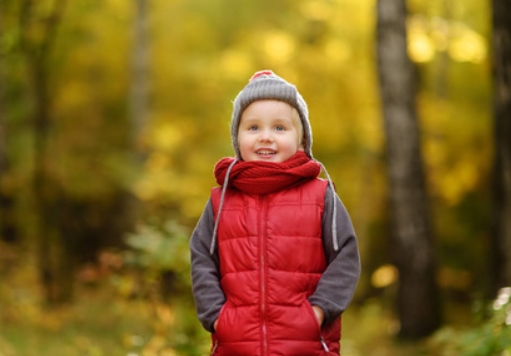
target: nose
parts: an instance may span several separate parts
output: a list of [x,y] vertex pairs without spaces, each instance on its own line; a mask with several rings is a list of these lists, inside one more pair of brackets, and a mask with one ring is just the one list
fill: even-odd
[[259,140],[261,142],[272,142],[273,140],[273,135],[272,130],[268,129],[264,129],[260,131]]

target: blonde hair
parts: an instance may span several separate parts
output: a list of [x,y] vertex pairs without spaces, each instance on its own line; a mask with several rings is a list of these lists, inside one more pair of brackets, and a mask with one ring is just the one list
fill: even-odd
[[299,145],[303,145],[304,141],[303,124],[298,111],[295,107],[292,107],[292,117],[293,123],[297,131],[298,135],[298,143]]

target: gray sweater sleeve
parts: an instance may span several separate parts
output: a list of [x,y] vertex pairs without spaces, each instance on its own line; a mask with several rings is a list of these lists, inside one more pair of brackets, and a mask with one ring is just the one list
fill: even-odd
[[[319,306],[325,312],[325,319],[324,324],[328,324],[341,315],[351,302],[360,274],[360,260],[357,240],[351,220],[345,207],[335,192],[328,185],[325,197],[325,206],[323,216],[323,242],[328,265],[317,286],[315,293],[309,297],[309,302],[313,305]],[[335,252],[333,244],[332,219],[337,219],[337,238],[339,250]],[[333,193],[335,196],[337,207],[337,215],[333,217]]]
[[191,267],[192,289],[198,317],[204,328],[208,331],[212,333],[214,332],[213,326],[214,322],[218,317],[220,310],[225,302],[225,296],[221,288],[220,284],[219,265],[218,254],[210,255],[209,251],[214,225],[214,214],[211,200],[210,198],[192,234],[190,241]]

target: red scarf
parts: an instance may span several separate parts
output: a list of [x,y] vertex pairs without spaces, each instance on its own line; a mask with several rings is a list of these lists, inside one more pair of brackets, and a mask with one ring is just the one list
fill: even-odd
[[[284,162],[278,163],[259,161],[253,161],[249,162],[239,161],[235,163],[230,172],[228,179],[229,187],[233,187],[246,193],[259,195],[273,193],[285,189],[297,186],[315,178],[321,173],[321,165],[307,156],[303,151],[297,151],[297,153]],[[234,160],[234,158],[228,157],[220,160],[216,165],[214,171],[217,183],[222,186],[226,178],[227,170]]]

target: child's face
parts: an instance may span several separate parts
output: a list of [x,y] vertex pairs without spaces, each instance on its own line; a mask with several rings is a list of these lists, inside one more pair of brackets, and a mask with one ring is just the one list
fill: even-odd
[[303,150],[303,146],[300,141],[301,123],[295,109],[290,105],[282,101],[270,100],[260,100],[254,102],[247,107],[242,114],[238,131],[238,138],[241,157],[244,161],[264,161],[280,163],[285,161],[295,154],[299,150]]

